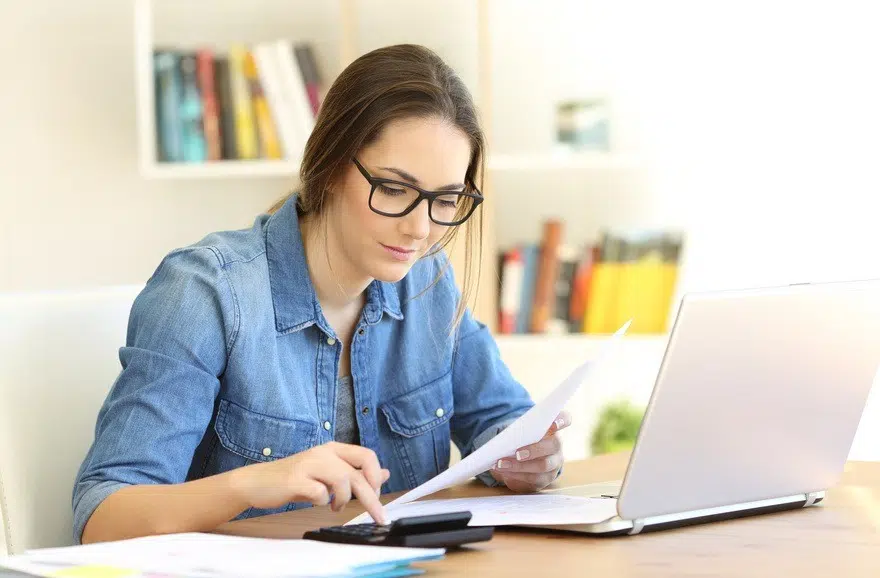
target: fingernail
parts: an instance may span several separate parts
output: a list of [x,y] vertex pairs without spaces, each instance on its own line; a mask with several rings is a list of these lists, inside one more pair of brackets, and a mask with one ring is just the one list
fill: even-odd
[[565,420],[562,418],[557,418],[554,422],[557,428],[558,429],[562,428],[565,424]]
[[507,461],[503,460],[499,460],[496,464],[496,469],[505,469],[510,467],[510,465]]
[[518,461],[522,461],[528,459],[531,453],[527,450],[518,450],[515,455]]

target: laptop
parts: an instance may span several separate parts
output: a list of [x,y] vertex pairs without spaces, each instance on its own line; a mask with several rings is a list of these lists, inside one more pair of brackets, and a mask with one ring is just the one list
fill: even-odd
[[682,299],[624,478],[620,481],[550,490],[543,492],[615,500],[617,515],[597,523],[547,528],[601,535],[633,535],[648,531],[820,505],[827,490],[839,482],[880,364],[880,280],[810,284],[686,294]]

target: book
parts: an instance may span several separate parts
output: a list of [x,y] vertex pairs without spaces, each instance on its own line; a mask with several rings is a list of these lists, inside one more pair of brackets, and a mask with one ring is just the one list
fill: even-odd
[[555,301],[555,286],[557,278],[559,248],[562,242],[563,226],[560,220],[551,219],[544,222],[537,274],[535,281],[535,290],[530,322],[530,330],[535,333],[545,333],[547,323],[554,311]]

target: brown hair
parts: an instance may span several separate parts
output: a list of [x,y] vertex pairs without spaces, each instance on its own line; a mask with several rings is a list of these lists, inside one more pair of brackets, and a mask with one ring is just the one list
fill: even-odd
[[[307,141],[300,170],[300,186],[297,196],[298,210],[304,214],[321,214],[333,185],[360,149],[377,139],[387,124],[397,119],[438,117],[460,129],[470,139],[471,155],[464,182],[480,187],[485,167],[485,138],[478,120],[475,104],[463,81],[436,53],[422,46],[402,44],[374,50],[359,57],[343,70],[328,91],[317,116],[314,129]],[[470,297],[477,288],[482,241],[482,205],[463,225],[451,228],[439,243],[438,250],[448,247],[454,240],[460,227],[465,227],[465,257],[462,284],[462,296],[453,323],[453,328],[460,322]],[[274,213],[290,196],[278,201],[269,211]],[[445,272],[445,266],[438,278]]]

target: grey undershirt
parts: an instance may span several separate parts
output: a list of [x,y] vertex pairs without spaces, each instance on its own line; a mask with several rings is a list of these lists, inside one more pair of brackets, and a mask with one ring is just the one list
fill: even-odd
[[334,441],[341,443],[360,445],[359,435],[354,404],[354,399],[353,382],[350,376],[340,377],[337,382],[336,421],[336,426],[334,432]]

